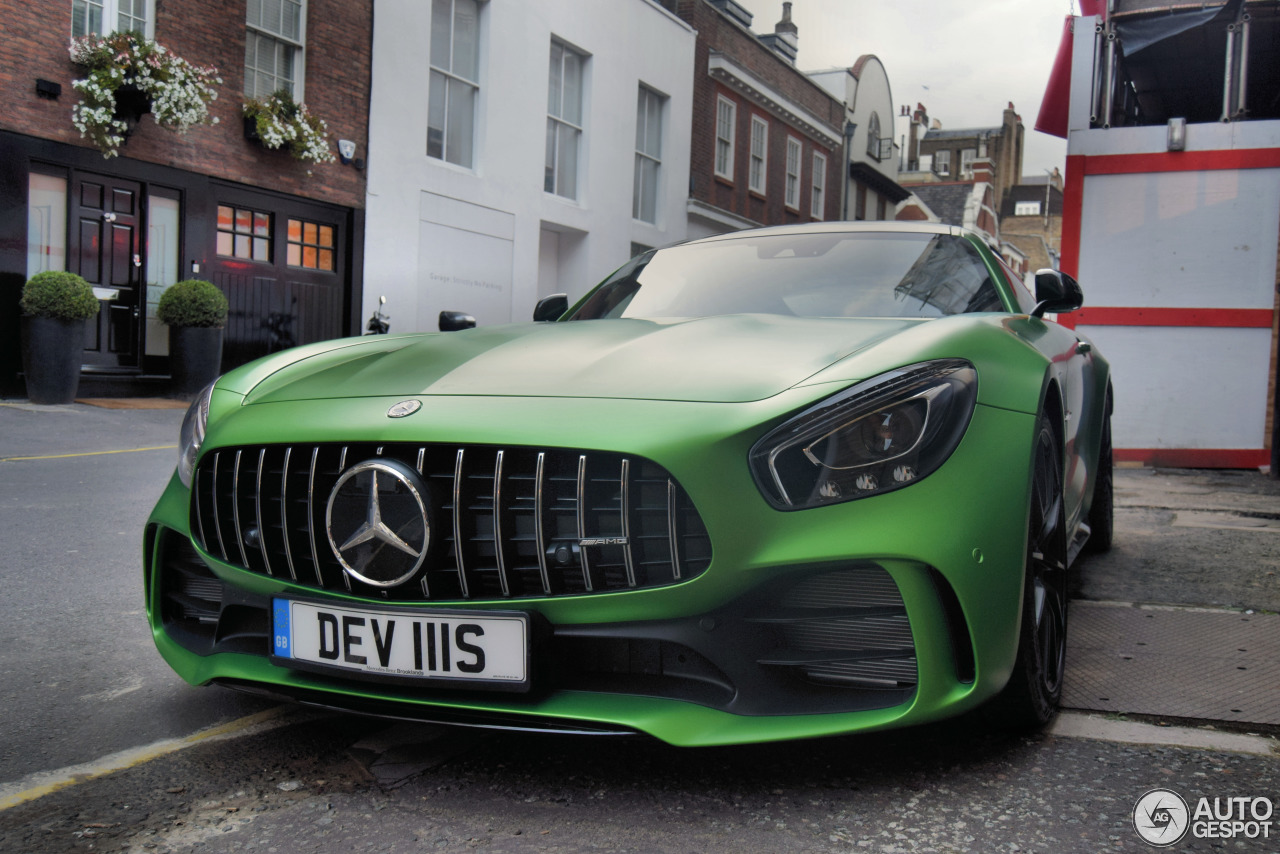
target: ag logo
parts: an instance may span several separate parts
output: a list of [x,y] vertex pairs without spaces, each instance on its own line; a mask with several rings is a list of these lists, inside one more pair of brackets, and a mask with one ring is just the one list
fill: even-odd
[[1135,830],[1144,841],[1156,847],[1167,847],[1177,844],[1186,835],[1190,822],[1190,812],[1184,799],[1172,790],[1158,788],[1149,791],[1138,800],[1133,810],[1133,825]]

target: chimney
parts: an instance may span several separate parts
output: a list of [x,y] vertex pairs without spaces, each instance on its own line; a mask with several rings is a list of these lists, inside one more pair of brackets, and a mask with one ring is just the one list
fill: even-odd
[[791,15],[792,2],[788,1],[783,3],[782,19],[775,26],[775,33],[780,34],[790,34],[793,41],[798,40],[798,27],[792,22]]
[[791,19],[791,9],[792,3],[788,1],[783,3],[782,19],[775,25],[774,33],[759,36],[759,40],[790,64],[794,65],[798,51],[798,29]]

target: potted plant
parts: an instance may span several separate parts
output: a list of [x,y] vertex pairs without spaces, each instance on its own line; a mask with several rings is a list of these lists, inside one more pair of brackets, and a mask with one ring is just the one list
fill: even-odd
[[38,404],[65,404],[73,402],[78,391],[87,320],[98,313],[100,304],[88,282],[74,272],[46,271],[35,275],[25,283],[20,301],[22,360],[29,401]]
[[169,327],[169,347],[172,394],[189,399],[220,374],[223,329],[228,313],[228,301],[219,288],[208,281],[191,279],[178,282],[166,289],[159,300],[157,311],[158,319]]
[[259,143],[265,148],[282,150],[299,160],[314,162],[332,162],[335,158],[329,146],[326,122],[310,112],[304,103],[296,102],[287,91],[281,90],[268,97],[245,100],[243,110],[246,137]]
[[72,41],[69,50],[72,61],[87,70],[87,76],[72,83],[82,99],[72,110],[73,125],[103,152],[104,159],[115,156],[144,113],[151,112],[157,124],[181,133],[198,123],[217,124],[217,117],[209,117],[208,106],[217,96],[215,86],[223,83],[215,68],[195,66],[155,42],[130,32],[101,36],[93,34]]

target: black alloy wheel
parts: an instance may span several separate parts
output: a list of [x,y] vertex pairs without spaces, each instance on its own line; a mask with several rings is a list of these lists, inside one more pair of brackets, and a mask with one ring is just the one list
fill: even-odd
[[1017,659],[1008,685],[991,706],[1001,723],[1018,728],[1038,728],[1049,722],[1056,712],[1061,696],[1065,666],[1068,597],[1067,576],[1067,542],[1063,496],[1061,454],[1056,437],[1047,418],[1041,416],[1038,426],[1034,458],[1021,626]]

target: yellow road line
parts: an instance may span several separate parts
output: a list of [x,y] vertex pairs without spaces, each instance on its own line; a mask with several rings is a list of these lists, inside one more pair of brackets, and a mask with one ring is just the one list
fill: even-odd
[[31,801],[62,789],[119,771],[134,767],[166,755],[206,742],[257,734],[290,724],[307,720],[318,715],[308,712],[299,713],[299,708],[291,705],[283,705],[179,738],[165,739],[145,746],[124,750],[91,762],[75,765],[52,771],[35,773],[13,783],[0,785],[0,812]]
[[0,462],[31,461],[69,458],[111,454],[128,453],[145,451],[166,450],[177,449],[177,444],[147,447],[142,448],[100,451],[40,456],[8,457],[0,458]]

